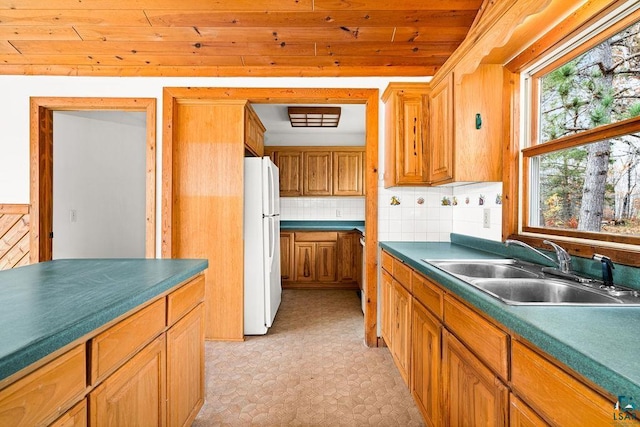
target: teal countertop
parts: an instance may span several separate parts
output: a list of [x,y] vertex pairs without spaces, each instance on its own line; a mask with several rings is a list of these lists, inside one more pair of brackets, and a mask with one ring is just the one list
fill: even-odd
[[95,330],[135,308],[164,293],[187,279],[205,270],[209,264],[206,260],[170,259],[84,259],[80,260],[56,260],[8,270],[0,271],[0,369],[0,381]]
[[380,246],[423,274],[432,278],[446,289],[480,310],[518,335],[524,338],[615,396],[640,396],[640,340],[637,335],[640,324],[640,307],[534,306],[509,306],[449,274],[421,260],[425,259],[485,259],[515,256],[516,248],[506,248],[498,242],[477,245],[476,240],[452,235],[452,243],[406,242],[381,242]]
[[357,230],[364,234],[364,229],[365,221],[343,221],[323,220],[319,221],[311,220],[285,220],[280,223],[281,230],[287,231],[288,230],[330,231],[344,231]]

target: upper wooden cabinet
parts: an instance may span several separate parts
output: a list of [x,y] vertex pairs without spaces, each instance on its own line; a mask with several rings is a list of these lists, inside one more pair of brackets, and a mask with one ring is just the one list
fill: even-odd
[[358,196],[364,194],[363,187],[363,180],[364,176],[363,171],[363,152],[359,151],[351,152],[341,152],[333,152],[333,177],[333,195],[340,196]]
[[459,81],[455,78],[454,101],[455,142],[454,146],[453,159],[454,168],[453,181],[459,182],[476,181],[502,181],[502,155],[503,141],[509,138],[509,121],[504,119],[504,114],[510,112],[510,74],[501,65],[482,65],[472,74],[464,75]]
[[436,185],[454,183],[502,181],[502,153],[503,141],[510,136],[509,122],[504,117],[510,110],[510,75],[501,65],[481,65],[471,74],[457,76],[454,71],[432,85],[426,84],[390,83],[382,98],[385,103],[385,171],[384,180],[385,188],[400,185]]
[[248,103],[245,108],[244,131],[245,129],[245,149],[251,154],[255,156],[262,157],[264,154],[264,134],[266,129],[251,106]]
[[330,151],[303,152],[303,194],[306,196],[328,196],[332,195],[332,155]]
[[427,180],[432,184],[436,184],[450,182],[453,177],[453,146],[454,130],[453,75],[451,74],[434,86],[430,94],[430,123],[429,136],[427,146],[428,158],[427,162],[428,172]]
[[324,196],[364,196],[364,147],[299,147],[266,147],[265,151],[279,168],[280,180],[280,197],[294,197],[307,196],[311,197]]
[[302,152],[298,151],[277,151],[272,154],[274,163],[279,167],[280,193],[280,197],[291,197],[302,196],[303,192],[302,181],[302,165],[303,161]]
[[427,171],[425,162],[427,129],[426,122],[429,118],[428,97],[430,91],[428,83],[390,83],[383,94],[382,99],[385,103],[385,160],[384,183],[385,187],[391,187],[399,185],[424,185],[428,183]]

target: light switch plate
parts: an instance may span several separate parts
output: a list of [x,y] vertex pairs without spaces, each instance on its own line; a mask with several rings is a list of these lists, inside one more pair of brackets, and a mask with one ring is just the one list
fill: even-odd
[[484,208],[483,211],[483,227],[486,228],[490,228],[490,209],[488,208]]

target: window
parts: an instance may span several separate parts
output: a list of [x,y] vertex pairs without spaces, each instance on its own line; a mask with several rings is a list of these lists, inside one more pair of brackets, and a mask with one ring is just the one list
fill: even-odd
[[624,27],[620,24],[597,42],[585,41],[572,47],[571,52],[530,75],[531,95],[529,103],[530,119],[529,146],[522,150],[524,166],[523,231],[541,234],[551,234],[613,242],[640,244],[640,24],[638,11],[633,18],[626,18]]

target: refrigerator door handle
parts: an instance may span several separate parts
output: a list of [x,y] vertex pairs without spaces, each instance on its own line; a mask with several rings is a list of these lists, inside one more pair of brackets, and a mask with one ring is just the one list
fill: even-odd
[[275,238],[276,240],[275,231],[275,218],[271,216],[272,217],[268,217],[269,227],[269,246],[268,259],[269,271],[272,272],[272,267],[275,250]]

